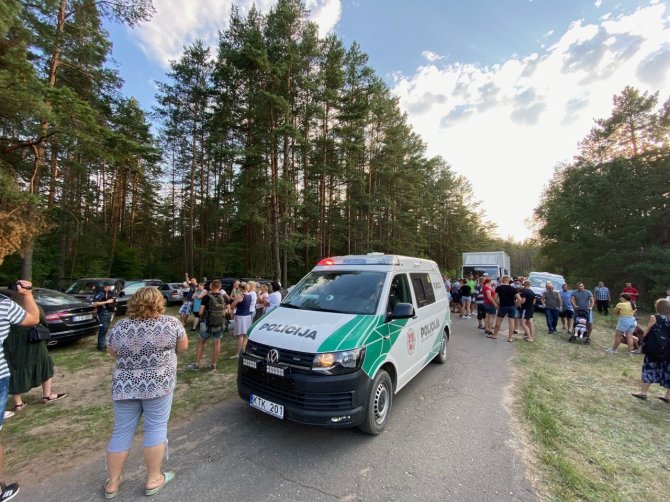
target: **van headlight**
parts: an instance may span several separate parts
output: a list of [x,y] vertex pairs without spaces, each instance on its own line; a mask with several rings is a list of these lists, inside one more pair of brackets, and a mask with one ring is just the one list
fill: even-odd
[[351,350],[316,354],[312,366],[313,371],[332,375],[352,372],[361,367],[364,356],[365,348],[359,348]]

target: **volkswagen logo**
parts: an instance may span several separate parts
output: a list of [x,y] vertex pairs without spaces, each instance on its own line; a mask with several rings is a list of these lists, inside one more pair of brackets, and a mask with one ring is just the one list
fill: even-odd
[[279,362],[279,354],[277,350],[276,349],[272,349],[267,353],[266,358],[266,360],[271,363],[275,364]]

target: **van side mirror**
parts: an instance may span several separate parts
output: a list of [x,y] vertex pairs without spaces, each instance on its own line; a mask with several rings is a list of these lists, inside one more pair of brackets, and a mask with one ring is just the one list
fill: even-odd
[[410,319],[415,317],[415,314],[413,305],[409,303],[398,303],[394,308],[392,312],[388,318],[388,320],[401,319]]

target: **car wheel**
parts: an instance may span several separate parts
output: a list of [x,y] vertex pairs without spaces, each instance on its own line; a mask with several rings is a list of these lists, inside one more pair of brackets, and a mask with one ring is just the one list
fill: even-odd
[[366,407],[364,421],[359,427],[364,432],[373,435],[380,434],[384,429],[388,421],[392,407],[393,395],[393,387],[391,379],[388,373],[384,370],[380,370],[375,377],[372,383],[371,388]]
[[446,330],[443,334],[440,346],[440,350],[432,361],[437,363],[442,364],[446,363],[447,359],[448,349],[448,342],[449,340]]

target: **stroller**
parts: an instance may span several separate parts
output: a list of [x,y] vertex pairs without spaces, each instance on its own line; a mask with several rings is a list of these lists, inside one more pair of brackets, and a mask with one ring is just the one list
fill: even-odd
[[590,316],[588,311],[583,309],[578,309],[575,313],[573,332],[568,342],[573,343],[577,340],[583,340],[585,344],[590,344],[591,342],[589,335],[590,321]]

